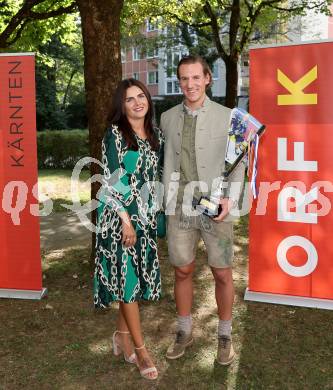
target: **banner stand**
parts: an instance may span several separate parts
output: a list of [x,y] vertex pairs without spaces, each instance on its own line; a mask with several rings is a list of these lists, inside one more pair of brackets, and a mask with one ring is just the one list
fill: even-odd
[[247,288],[244,296],[244,300],[251,301],[277,304],[295,306],[314,308],[322,309],[333,310],[333,300],[303,297],[297,296],[278,294],[266,293],[251,291]]
[[0,53],[0,189],[1,193],[0,210],[0,298],[35,299],[40,301],[48,292],[43,286],[42,270],[40,246],[40,224],[38,208],[38,176],[36,122],[35,63],[35,53]]
[[47,288],[42,288],[42,290],[28,290],[8,289],[0,289],[0,298],[6,298],[23,299],[40,300],[46,296],[48,292]]
[[333,112],[332,108],[333,90],[333,57],[326,54],[333,51],[333,41],[320,41],[291,44],[269,45],[252,47],[249,54],[250,70],[250,113],[266,126],[266,131],[261,140],[258,155],[258,197],[254,201],[250,212],[249,227],[249,268],[248,289],[245,294],[245,299],[262,302],[333,310],[333,248],[331,240],[333,193],[333,169],[332,148]]

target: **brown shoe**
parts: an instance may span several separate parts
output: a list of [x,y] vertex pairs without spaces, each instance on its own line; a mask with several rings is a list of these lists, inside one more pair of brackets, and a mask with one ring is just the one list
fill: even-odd
[[192,334],[188,334],[188,335],[183,331],[178,331],[176,335],[176,338],[172,345],[168,348],[166,355],[167,359],[177,359],[184,355],[186,348],[193,344],[193,339]]
[[235,357],[235,353],[233,347],[231,338],[224,336],[220,336],[219,335],[218,340],[218,341],[217,362],[222,365],[228,365],[232,363]]

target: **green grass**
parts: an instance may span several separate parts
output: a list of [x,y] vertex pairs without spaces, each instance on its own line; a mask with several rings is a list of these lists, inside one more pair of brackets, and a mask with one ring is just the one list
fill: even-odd
[[195,342],[184,357],[176,361],[166,361],[165,352],[172,336],[175,320],[174,302],[172,290],[173,273],[168,264],[165,241],[160,241],[160,247],[164,294],[161,303],[146,303],[141,305],[141,314],[146,343],[154,356],[160,375],[156,384],[151,384],[140,377],[136,368],[113,356],[111,350],[111,337],[114,327],[117,310],[116,304],[107,310],[94,310],[92,306],[91,273],[88,262],[89,248],[64,251],[56,256],[51,252],[44,255],[44,284],[49,290],[49,297],[39,302],[12,300],[0,300],[2,320],[0,326],[0,388],[8,390],[17,389],[172,389],[255,389],[332,389],[332,362],[331,347],[333,343],[332,327],[333,313],[329,311],[244,302],[243,296],[247,281],[240,278],[245,268],[239,252],[235,267],[236,294],[233,331],[235,344],[238,355],[236,361],[228,368],[215,364],[216,340],[215,335],[217,320],[213,294],[214,290],[210,272],[205,263],[204,250],[199,251],[198,264],[195,280],[196,294],[193,314]]
[[[39,195],[44,194],[53,201],[53,212],[63,212],[69,210],[61,205],[63,204],[72,205],[73,204],[71,190],[71,182],[72,170],[44,169],[39,171]],[[90,176],[88,169],[81,172],[78,185],[78,190],[77,194],[80,200],[81,204],[88,202],[90,199],[90,185],[88,181]]]
[[[165,239],[159,242],[162,277],[164,295],[160,303],[142,303],[141,315],[146,344],[154,356],[159,372],[157,383],[151,383],[141,378],[136,368],[113,356],[111,349],[111,340],[117,312],[117,304],[106,310],[94,310],[92,303],[92,275],[89,263],[90,246],[75,250],[48,251],[43,253],[44,285],[49,291],[49,297],[41,301],[0,299],[0,390],[111,389],[166,389],[221,390],[225,389],[254,390],[274,389],[279,390],[333,390],[333,359],[332,355],[333,337],[333,311],[321,310],[245,302],[243,298],[247,282],[247,267],[248,221],[245,216],[235,227],[235,251],[234,274],[236,295],[234,308],[233,337],[238,359],[229,367],[223,367],[215,363],[217,321],[212,276],[206,264],[205,250],[202,246],[198,252],[195,279],[195,292],[193,316],[195,342],[184,357],[175,361],[165,360],[165,352],[173,336],[175,321],[175,305],[173,293],[173,269],[169,266]],[[40,172],[40,179],[68,182],[69,174],[61,171],[57,174],[53,172]]]

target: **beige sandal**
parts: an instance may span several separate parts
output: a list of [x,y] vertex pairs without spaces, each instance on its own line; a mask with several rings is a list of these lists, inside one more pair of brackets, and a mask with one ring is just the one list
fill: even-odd
[[117,341],[116,338],[117,333],[122,334],[130,334],[130,332],[126,331],[122,331],[116,330],[113,334],[112,340],[113,348],[113,352],[115,356],[119,356],[122,352],[123,354],[124,360],[129,363],[134,364],[136,363],[136,354],[133,352],[130,356],[126,356],[126,355],[121,346]]
[[[137,361],[137,365],[139,369],[141,376],[146,379],[151,380],[156,380],[158,376],[158,372],[155,366],[150,367],[142,369],[140,368],[138,362],[138,358]],[[140,350],[146,347],[144,343],[141,347],[134,347],[135,350]],[[152,376],[148,375],[150,374],[152,373],[156,374]]]

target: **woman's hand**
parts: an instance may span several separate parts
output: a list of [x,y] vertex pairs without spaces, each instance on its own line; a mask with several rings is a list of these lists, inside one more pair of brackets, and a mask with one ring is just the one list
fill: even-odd
[[135,245],[137,239],[136,237],[136,233],[130,220],[122,220],[122,244],[127,247],[131,247],[131,246]]

